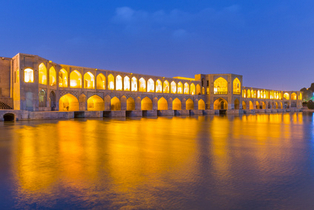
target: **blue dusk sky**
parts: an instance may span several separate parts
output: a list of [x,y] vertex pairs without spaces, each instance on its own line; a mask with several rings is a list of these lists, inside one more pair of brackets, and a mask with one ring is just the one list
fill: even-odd
[[298,90],[314,81],[314,1],[292,0],[245,0],[241,1],[231,0],[218,0],[214,1],[204,0],[160,0],[156,1],[148,0],[111,1],[55,0],[2,0],[0,6],[0,56],[12,57],[19,52],[38,55],[57,63],[104,69],[169,77],[178,76],[192,77],[196,74],[225,73],[243,74],[243,85],[248,86],[286,90]]

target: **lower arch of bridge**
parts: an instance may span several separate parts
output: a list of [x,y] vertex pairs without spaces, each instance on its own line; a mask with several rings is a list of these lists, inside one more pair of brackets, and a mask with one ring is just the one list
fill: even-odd
[[14,121],[15,119],[15,114],[13,113],[7,113],[3,115],[3,120],[6,121]]
[[172,109],[175,110],[181,110],[181,101],[177,98],[175,98],[172,103]]
[[198,110],[205,110],[205,103],[201,98],[198,102]]
[[162,97],[162,99],[161,97],[158,101],[158,110],[168,110],[168,103],[166,99]]
[[71,94],[67,94],[63,96],[59,99],[59,111],[78,111],[79,109],[79,102],[77,98]]
[[127,100],[127,105],[126,110],[129,111],[135,110],[135,102],[133,98],[131,97],[130,96]]
[[240,107],[240,103],[238,99],[235,99],[234,104],[234,109],[239,109]]
[[186,102],[186,110],[193,110],[194,108],[194,104],[193,100],[189,98]]
[[275,108],[278,109],[278,104],[279,103],[275,102]]
[[281,101],[280,104],[280,109],[283,109],[283,105]]
[[228,103],[225,99],[221,98],[219,98],[215,100],[214,105],[214,110],[219,110],[223,109],[227,110],[228,108]]
[[142,99],[141,102],[141,109],[144,110],[152,110],[153,108],[153,104],[151,99],[147,97],[146,97]]
[[254,107],[252,101],[249,101],[249,109],[254,109]]
[[112,111],[116,111],[121,110],[121,103],[119,99],[117,97],[113,97],[111,100],[111,109]]
[[266,109],[266,105],[265,102],[261,102],[261,105],[262,109]]
[[242,101],[242,109],[246,109],[247,108],[246,105],[245,101]]
[[102,98],[96,95],[94,95],[90,97],[87,101],[87,110],[90,111],[103,111],[104,109],[104,102]]
[[260,109],[260,104],[257,100],[256,103],[256,109]]

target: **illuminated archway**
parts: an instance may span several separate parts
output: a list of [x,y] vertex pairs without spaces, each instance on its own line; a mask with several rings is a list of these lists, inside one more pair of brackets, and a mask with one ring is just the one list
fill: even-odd
[[74,96],[70,94],[67,94],[63,96],[59,99],[59,111],[78,111],[79,109],[79,104],[78,99]]
[[257,98],[260,99],[261,97],[260,90],[258,90],[257,93]]
[[247,108],[246,105],[245,101],[242,101],[242,109],[246,109]]
[[56,84],[56,71],[54,67],[51,67],[49,70],[49,85],[51,86],[55,86]]
[[227,80],[221,77],[217,78],[214,82],[214,94],[227,94],[228,92],[228,84]]
[[256,101],[256,109],[260,109],[260,105],[258,101]]
[[245,88],[242,92],[242,97],[245,98],[246,98],[246,92]]
[[222,98],[218,98],[220,99],[216,99],[214,103],[214,110],[227,110],[228,108],[228,104],[226,100]]
[[163,92],[165,93],[169,93],[169,83],[166,79],[163,84]]
[[59,87],[68,87],[68,73],[65,69],[61,69],[59,72]]
[[183,92],[183,85],[180,81],[178,84],[178,88],[177,92],[178,94],[182,94]]
[[101,73],[97,75],[96,79],[97,89],[106,89],[106,80],[105,76]]
[[168,110],[168,103],[166,99],[162,97],[162,99],[161,97],[158,101],[158,110]]
[[154,92],[154,81],[150,78],[147,83],[147,92]]
[[140,78],[139,81],[139,92],[146,92],[146,82],[144,78]]
[[237,78],[235,78],[233,82],[233,94],[241,94],[241,84],[239,79]]
[[289,93],[284,93],[284,99],[289,100],[290,96]]
[[239,108],[240,104],[240,103],[238,99],[235,99],[234,102],[234,109],[239,109],[240,107]]
[[24,71],[24,82],[27,83],[33,83],[34,81],[34,71],[32,69],[28,68],[27,67]]
[[122,90],[122,77],[119,75],[117,75],[116,78],[116,90]]
[[133,98],[131,97],[127,99],[127,106],[126,110],[130,111],[135,110],[135,102]]
[[194,83],[191,83],[190,88],[190,93],[191,95],[195,95],[195,87]]
[[132,77],[131,86],[131,91],[136,92],[137,90],[137,78],[136,77]]
[[254,92],[250,94],[252,95],[252,98],[256,98],[256,90],[251,90]]
[[291,96],[291,100],[297,100],[297,96],[296,93],[292,93]]
[[275,108],[278,109],[278,104],[279,103],[275,102]]
[[205,103],[201,98],[198,102],[198,110],[205,110]]
[[186,102],[186,110],[193,110],[194,108],[194,104],[193,100],[189,98]]
[[113,97],[111,100],[111,109],[112,111],[116,111],[121,110],[121,103],[119,99],[117,97]]
[[189,84],[186,82],[184,85],[184,94],[189,94]]
[[130,91],[130,78],[127,76],[125,76],[124,79],[124,91]]
[[73,88],[81,88],[82,86],[81,82],[82,82],[81,74],[76,70],[75,70],[71,72],[70,75],[70,87]]
[[47,69],[46,67],[42,62],[39,66],[39,84],[42,84],[47,85]]
[[175,94],[176,92],[176,84],[173,80],[171,83],[171,93]]
[[249,88],[247,91],[247,98],[251,98],[251,92]]
[[156,92],[158,93],[162,93],[162,84],[161,80],[158,79],[156,82]]
[[104,109],[104,102],[102,98],[96,95],[94,95],[90,97],[87,101],[87,110],[90,111],[103,111]]
[[95,87],[95,82],[94,75],[90,72],[88,72],[84,74],[84,88],[87,89],[94,89]]
[[152,110],[153,108],[153,104],[151,99],[147,97],[145,97],[145,98],[141,100],[141,109],[144,110]]
[[111,74],[109,74],[108,77],[108,89],[110,90],[114,90],[114,76]]
[[249,101],[249,109],[254,109],[254,107],[252,101]]
[[262,109],[266,109],[266,103],[262,101],[261,103]]
[[201,88],[199,84],[197,84],[196,87],[196,94],[199,95],[201,94]]
[[181,110],[181,101],[177,98],[175,98],[172,103],[172,109],[175,110]]

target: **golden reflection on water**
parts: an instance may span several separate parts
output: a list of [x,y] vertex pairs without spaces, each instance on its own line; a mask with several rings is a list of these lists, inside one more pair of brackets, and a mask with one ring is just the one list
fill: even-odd
[[[291,151],[295,135],[299,139],[303,139],[303,117],[302,113],[286,114],[270,114],[247,115],[232,118],[215,116],[209,117],[181,118],[177,117],[152,119],[144,118],[137,120],[90,120],[82,121],[72,120],[30,125],[26,125],[15,131],[14,143],[12,149],[14,153],[13,164],[15,170],[19,202],[34,203],[43,203],[50,208],[53,204],[48,201],[63,197],[63,190],[80,200],[94,202],[100,199],[112,201],[115,207],[119,206],[140,208],[157,207],[160,201],[153,193],[154,189],[177,190],[170,183],[196,184],[204,168],[208,168],[208,174],[204,177],[213,179],[213,188],[218,195],[224,195],[234,191],[235,196],[250,196],[249,192],[237,193],[237,182],[231,181],[240,170],[252,172],[259,174],[259,181],[265,182],[271,182],[274,176],[291,176],[295,171],[287,171],[287,167],[294,162],[296,158]],[[256,176],[247,176],[247,181],[255,182]],[[188,197],[187,192],[179,192]],[[204,155],[209,159],[203,162]],[[291,126],[300,126],[299,130]],[[166,196],[164,202],[170,202]]]

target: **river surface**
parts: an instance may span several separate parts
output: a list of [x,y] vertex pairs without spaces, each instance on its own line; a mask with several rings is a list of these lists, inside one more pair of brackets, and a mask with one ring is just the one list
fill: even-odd
[[130,119],[93,119],[48,121],[0,122],[0,209],[133,209],[304,209],[314,209],[314,125],[313,114],[291,113],[286,114],[266,114],[235,116],[166,117]]

